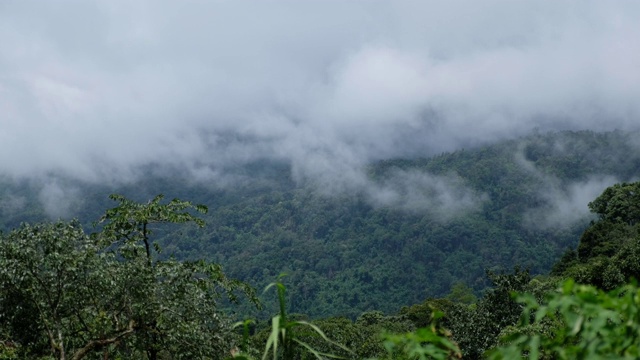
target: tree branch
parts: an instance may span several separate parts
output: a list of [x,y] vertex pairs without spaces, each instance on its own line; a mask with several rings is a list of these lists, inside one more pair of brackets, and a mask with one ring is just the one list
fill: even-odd
[[149,241],[147,231],[147,221],[143,221],[143,227],[142,231],[143,239],[146,251],[147,258],[149,266],[151,266],[152,262],[151,261],[151,257]]
[[75,352],[71,360],[79,360],[83,358],[90,352],[99,349],[114,343],[118,341],[122,338],[132,333],[136,330],[135,326],[135,322],[131,320],[127,328],[120,331],[112,337],[106,339],[92,340],[86,345],[82,348]]

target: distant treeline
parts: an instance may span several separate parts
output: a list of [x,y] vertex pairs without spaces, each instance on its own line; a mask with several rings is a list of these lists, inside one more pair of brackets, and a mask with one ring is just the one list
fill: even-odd
[[[240,180],[234,186],[218,187],[213,183],[199,183],[179,176],[153,175],[152,169],[137,182],[115,187],[58,180],[60,186],[70,185],[77,200],[66,209],[69,216],[78,216],[86,228],[109,205],[105,196],[116,191],[141,202],[160,192],[209,206],[210,212],[203,217],[208,226],[201,232],[189,227],[177,231],[157,229],[164,250],[161,256],[183,259],[205,258],[222,265],[228,275],[258,287],[270,282],[281,273],[287,273],[287,286],[294,290],[288,298],[291,311],[313,317],[344,316],[354,320],[367,311],[395,312],[399,307],[450,294],[455,284],[465,284],[475,296],[481,296],[492,283],[486,276],[487,269],[498,274],[519,265],[534,274],[546,274],[568,248],[574,248],[592,218],[585,204],[614,182],[630,181],[640,175],[640,152],[636,133],[579,131],[575,132],[543,133],[431,157],[379,161],[363,169],[368,175],[367,189],[356,188],[330,195],[310,184],[293,182],[290,170],[286,164],[267,162],[232,169]],[[24,221],[40,221],[46,216],[39,197],[41,182],[17,183],[8,182],[3,193],[0,221],[7,230]],[[237,311],[249,314],[250,308]]]

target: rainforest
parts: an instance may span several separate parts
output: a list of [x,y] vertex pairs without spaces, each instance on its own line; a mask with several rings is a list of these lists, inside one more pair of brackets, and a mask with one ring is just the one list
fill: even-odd
[[[233,189],[216,189],[180,178],[148,175],[145,180],[115,189],[120,195],[109,195],[110,188],[69,182],[84,200],[72,203],[76,220],[50,220],[33,183],[4,182],[4,201],[2,262],[4,351],[9,356],[63,356],[63,343],[78,354],[120,354],[126,357],[170,358],[221,357],[242,344],[242,333],[232,322],[252,319],[244,325],[250,338],[244,346],[247,355],[268,343],[271,319],[275,313],[293,324],[309,322],[323,331],[297,330],[295,335],[336,356],[359,358],[398,356],[385,352],[383,345],[398,342],[396,353],[411,340],[419,347],[431,340],[407,337],[380,339],[381,333],[412,334],[418,329],[433,329],[445,354],[476,358],[499,354],[500,337],[525,331],[518,326],[524,310],[551,296],[588,291],[613,291],[637,275],[634,249],[637,245],[637,171],[640,167],[637,133],[580,131],[539,134],[425,158],[389,160],[371,164],[367,170],[372,186],[383,187],[399,180],[403,205],[375,202],[365,193],[335,196],[291,183],[288,167],[277,163],[259,163],[237,170],[246,180]],[[555,319],[545,328],[532,327],[543,335],[560,330],[566,321]],[[314,354],[292,344],[287,358]],[[451,182],[443,188],[419,180],[420,176]],[[523,305],[510,295],[514,291],[534,297]],[[561,282],[568,279],[594,287],[588,290]],[[425,206],[439,202],[447,211],[444,215]],[[59,339],[50,332],[55,324],[69,339]],[[200,351],[188,346],[190,340],[202,345]],[[400,178],[416,177],[413,183],[402,183]],[[129,286],[138,290],[135,294],[125,291]],[[212,330],[220,339],[207,338]],[[61,298],[51,304],[52,293]],[[446,202],[464,202],[461,207]],[[273,290],[261,292],[270,283]]]
[[640,191],[640,2],[572,1],[292,0],[138,0],[42,1],[0,1],[0,359],[72,360],[267,359],[639,359],[640,320],[638,198]]

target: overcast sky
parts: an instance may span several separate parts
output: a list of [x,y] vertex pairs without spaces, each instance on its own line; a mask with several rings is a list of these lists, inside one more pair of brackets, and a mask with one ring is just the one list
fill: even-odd
[[20,178],[54,173],[89,181],[132,177],[139,166],[147,164],[182,166],[198,178],[215,180],[228,165],[266,158],[291,162],[296,179],[319,178],[325,182],[362,181],[359,170],[367,161],[409,155],[426,155],[527,133],[532,129],[636,129],[640,127],[640,1],[347,1],[156,1],[15,1],[0,1],[0,173]]

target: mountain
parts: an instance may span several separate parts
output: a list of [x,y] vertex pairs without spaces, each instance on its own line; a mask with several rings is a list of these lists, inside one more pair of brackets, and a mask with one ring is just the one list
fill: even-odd
[[328,188],[309,179],[294,181],[295,175],[287,164],[270,161],[225,170],[236,180],[224,185],[193,180],[186,176],[157,171],[150,166],[137,181],[113,185],[83,183],[62,177],[26,180],[4,179],[0,197],[0,223],[6,230],[24,221],[39,221],[51,216],[77,217],[88,226],[106,209],[114,205],[106,198],[109,193],[120,193],[139,201],[150,198],[159,193],[209,206],[205,230],[188,227],[172,232],[155,229],[165,255],[184,259],[207,258],[222,264],[228,276],[243,279],[260,289],[282,273],[287,273],[286,282],[290,290],[290,310],[316,316],[344,315],[354,317],[367,310],[397,311],[401,306],[421,302],[426,298],[446,295],[456,283],[465,283],[479,294],[488,286],[485,270],[508,270],[517,265],[530,269],[532,273],[546,273],[567,248],[574,248],[581,234],[592,219],[587,204],[613,183],[635,180],[640,176],[640,144],[637,133],[580,131],[576,132],[541,133],[429,157],[378,161],[360,170],[365,175],[349,184]]

